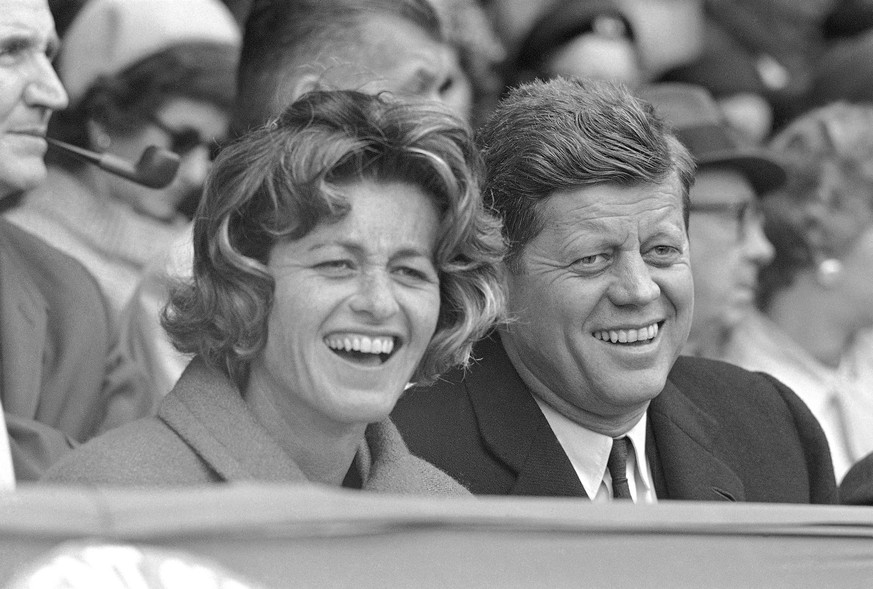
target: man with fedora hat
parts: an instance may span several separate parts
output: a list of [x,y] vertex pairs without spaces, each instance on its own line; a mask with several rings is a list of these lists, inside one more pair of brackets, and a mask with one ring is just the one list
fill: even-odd
[[472,366],[445,375],[431,387],[415,387],[402,397],[392,416],[412,452],[430,461],[477,493],[587,497],[596,502],[625,498],[641,503],[671,500],[831,503],[836,501],[836,487],[826,439],[814,417],[793,392],[772,377],[704,358],[680,357],[692,322],[693,290],[688,239],[689,192],[695,168],[689,152],[648,105],[617,85],[602,81],[557,79],[523,85],[509,92],[476,137],[485,161],[484,197],[503,220],[508,251],[504,264],[510,320],[474,347]]
[[695,288],[695,308],[691,329],[684,353],[718,359],[724,358],[724,347],[730,340],[733,329],[754,309],[758,270],[772,260],[775,251],[763,233],[763,220],[758,209],[758,198],[785,183],[786,172],[780,163],[763,148],[743,144],[724,120],[716,103],[708,90],[696,85],[680,83],[665,83],[650,86],[640,91],[639,97],[650,103],[688,149],[698,165],[691,191],[689,238],[691,250],[691,267]]

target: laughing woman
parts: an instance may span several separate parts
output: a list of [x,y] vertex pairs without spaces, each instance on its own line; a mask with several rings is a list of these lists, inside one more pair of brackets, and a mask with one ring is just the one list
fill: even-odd
[[414,493],[466,493],[462,486],[434,467],[410,455],[388,416],[409,381],[430,381],[451,366],[468,361],[471,344],[500,319],[503,305],[497,268],[502,249],[498,223],[483,209],[478,191],[479,162],[465,126],[434,106],[402,104],[353,92],[315,92],[292,104],[279,118],[223,150],[214,165],[194,226],[194,282],[178,286],[164,316],[165,326],[181,351],[198,355],[163,402],[158,415],[117,429],[79,448],[47,475],[49,481],[121,485],[180,485],[239,480],[306,481],[378,491]]

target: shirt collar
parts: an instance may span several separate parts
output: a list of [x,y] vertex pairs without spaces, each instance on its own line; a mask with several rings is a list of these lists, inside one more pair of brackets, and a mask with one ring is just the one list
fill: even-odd
[[[608,459],[612,445],[612,437],[591,431],[571,420],[533,394],[534,398],[568,457],[589,498],[594,499],[597,495],[606,472]],[[643,486],[647,490],[653,488],[645,456],[647,420],[645,413],[626,435],[631,440],[635,459],[634,473],[637,487]]]

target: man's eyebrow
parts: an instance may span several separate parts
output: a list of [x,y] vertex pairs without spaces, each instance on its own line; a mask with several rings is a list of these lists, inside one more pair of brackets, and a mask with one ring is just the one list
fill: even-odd
[[[0,37],[0,46],[8,47],[15,45],[24,48],[31,49],[39,47],[42,45],[41,39],[35,32],[28,29],[24,30],[16,28]],[[53,60],[57,55],[60,49],[61,41],[55,32],[45,39],[45,51],[47,56]]]

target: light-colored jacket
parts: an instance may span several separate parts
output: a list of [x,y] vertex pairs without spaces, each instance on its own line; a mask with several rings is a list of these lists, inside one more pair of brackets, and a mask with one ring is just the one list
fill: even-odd
[[[112,431],[89,442],[70,454],[47,473],[46,481],[93,485],[170,486],[239,481],[288,482],[307,482],[306,477],[288,455],[257,421],[245,404],[237,387],[223,374],[207,367],[202,360],[195,358],[163,402],[156,417],[142,419]],[[464,495],[469,493],[461,485],[432,465],[410,454],[394,425],[387,419],[369,425],[356,461],[365,490],[409,494]]]
[[94,280],[79,263],[39,239],[0,219],[0,374],[0,392],[16,476],[19,481],[36,480],[57,460],[77,445],[111,428],[152,413],[154,406],[151,399],[143,395],[144,386],[137,368],[117,347],[108,309]]

